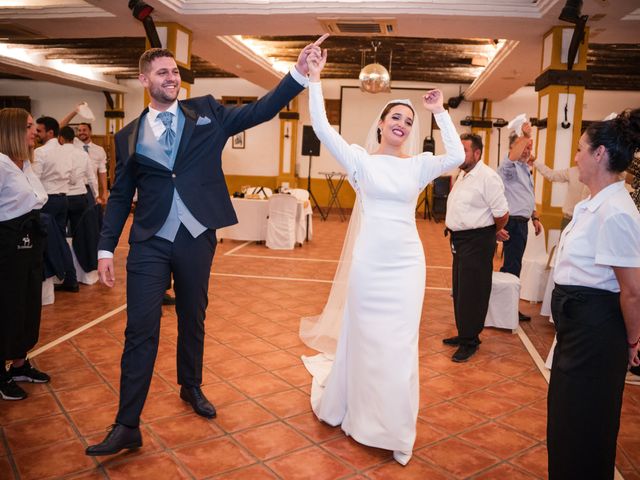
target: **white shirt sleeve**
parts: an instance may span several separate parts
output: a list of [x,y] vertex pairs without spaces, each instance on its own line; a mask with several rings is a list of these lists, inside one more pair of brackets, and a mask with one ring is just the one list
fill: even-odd
[[292,66],[289,73],[290,73],[294,80],[295,80],[306,89],[309,85],[309,80],[307,76],[301,74],[297,69],[294,64],[294,66]]
[[419,156],[422,161],[420,176],[420,183],[422,188],[434,179],[446,172],[460,165],[464,162],[465,155],[462,143],[448,112],[446,111],[434,115],[436,121],[439,126],[446,153],[443,155],[433,155],[429,152],[425,152]]
[[97,254],[98,260],[108,258],[113,258],[114,256],[113,252],[108,251],[104,250],[98,250],[98,256]]
[[313,129],[317,136],[346,171],[350,178],[353,177],[359,157],[364,151],[361,147],[350,145],[341,137],[329,123],[326,114],[321,84],[320,82],[309,82],[309,107]]
[[600,228],[598,234],[596,241],[596,247],[595,264],[617,267],[640,267],[640,228],[640,224],[629,215],[624,213],[618,213],[607,218]]
[[501,179],[498,175],[491,175],[484,184],[485,190],[484,195],[495,219],[504,216],[508,211],[508,203],[504,191],[504,185]]

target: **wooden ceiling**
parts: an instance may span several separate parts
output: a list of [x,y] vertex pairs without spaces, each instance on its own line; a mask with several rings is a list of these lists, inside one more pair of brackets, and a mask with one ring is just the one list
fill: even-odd
[[[449,39],[390,37],[353,37],[335,36],[327,39],[323,45],[329,50],[329,59],[324,73],[326,78],[357,78],[362,66],[373,62],[373,52],[372,41],[381,42],[377,52],[377,61],[391,70],[392,79],[398,81],[417,81],[431,83],[457,83],[470,84],[481,71],[482,60],[493,52],[495,42],[490,39]],[[69,39],[41,39],[9,40],[9,44],[31,49],[43,54],[49,59],[58,59],[95,67],[118,78],[135,78],[137,74],[137,62],[146,45],[143,37],[118,37],[114,38]],[[588,52],[588,68],[592,74],[591,82],[587,88],[598,90],[640,90],[640,44],[590,44]],[[282,61],[294,62],[301,48],[318,37],[282,36],[257,36],[247,37],[259,45],[266,56]],[[192,56],[192,70],[195,78],[215,78],[236,76],[199,57]],[[0,78],[16,78],[1,73]]]

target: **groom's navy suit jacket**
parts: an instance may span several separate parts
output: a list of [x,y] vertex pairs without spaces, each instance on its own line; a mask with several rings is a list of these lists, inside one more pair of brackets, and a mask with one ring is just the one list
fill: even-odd
[[170,210],[175,188],[189,211],[201,224],[210,229],[219,228],[237,223],[222,169],[221,153],[229,137],[272,118],[293,98],[304,89],[289,73],[276,87],[256,102],[238,107],[223,107],[211,95],[180,101],[179,106],[186,118],[174,165],[171,170],[151,159],[135,153],[140,121],[145,121],[146,108],[138,118],[127,125],[115,135],[116,159],[116,178],[109,197],[98,250],[114,251],[130,210],[134,192],[138,190],[138,199],[129,238],[129,243],[145,241],[155,235],[165,222]]

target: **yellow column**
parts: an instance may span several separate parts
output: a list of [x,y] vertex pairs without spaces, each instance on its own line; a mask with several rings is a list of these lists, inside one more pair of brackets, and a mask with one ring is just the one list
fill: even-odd
[[[191,54],[192,32],[178,23],[170,22],[157,22],[155,25],[163,48],[166,48],[174,54],[177,65],[190,71],[191,65]],[[179,99],[185,99],[190,97],[191,84],[186,82],[183,77],[180,88]],[[149,103],[150,99],[145,89],[144,96],[145,107]],[[147,38],[146,45],[147,49],[152,48]]]
[[[588,41],[588,31],[584,31],[584,40],[580,43],[572,71],[568,69],[567,58],[574,26],[556,26],[544,35],[541,65],[541,73],[536,80],[535,88],[538,93],[538,117],[546,126],[538,126],[535,149],[537,158],[552,169],[566,169],[572,165],[581,131],[584,89],[589,77],[586,71],[586,57]],[[552,183],[544,179],[540,174],[535,173],[535,186],[536,208],[542,219],[549,244],[555,244],[559,236],[562,216],[561,207],[567,191],[567,183]]]
[[[483,162],[488,165],[490,161],[489,149],[492,131],[492,127],[483,128],[477,127],[472,127],[472,133],[480,135],[482,137],[483,145]],[[484,101],[473,101],[472,106],[472,118],[477,119],[481,119],[483,115],[483,107]],[[486,100],[486,105],[484,113],[484,119],[490,120],[492,113],[492,101]]]
[[284,184],[294,188],[296,182],[295,173],[297,137],[299,119],[298,100],[298,96],[291,101],[287,107],[280,112],[279,117],[280,122],[279,165],[277,181],[277,186]]

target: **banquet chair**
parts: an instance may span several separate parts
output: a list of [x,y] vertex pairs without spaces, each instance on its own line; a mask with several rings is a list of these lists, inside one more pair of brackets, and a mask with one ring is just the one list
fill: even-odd
[[[311,240],[313,231],[312,218],[313,211],[310,200],[309,193],[306,189],[295,188],[290,190],[290,193],[300,202],[302,203],[302,218],[298,220],[296,227],[296,242],[301,244],[305,240]],[[308,229],[308,235],[306,234]]]
[[504,272],[498,272],[494,271],[492,275],[492,287],[487,314],[485,318],[485,327],[492,327],[510,329],[514,334],[519,324],[518,312],[520,285],[520,279],[512,274]]
[[552,315],[550,306],[552,293],[555,284],[553,280],[554,264],[554,257],[556,246],[554,245],[551,250],[547,264],[548,277],[543,297],[540,315],[545,316],[549,316],[549,321],[553,323]]
[[298,206],[298,201],[293,195],[285,194],[275,194],[269,198],[266,241],[266,247],[273,249],[293,249],[296,242],[296,214]]
[[245,196],[249,196],[256,195],[261,199],[267,199],[271,197],[273,193],[269,187],[255,186],[251,186],[246,188],[245,192]]
[[522,260],[522,267],[520,275],[521,288],[520,291],[520,298],[529,301],[533,303],[542,302],[549,272],[547,266],[549,262],[549,258],[546,249],[544,227],[541,226],[542,230],[539,235],[535,236],[535,229],[532,222],[528,221],[528,238]]

